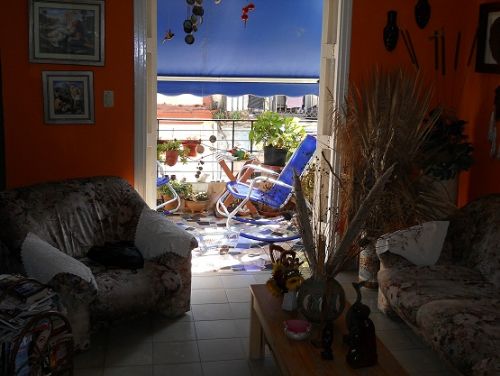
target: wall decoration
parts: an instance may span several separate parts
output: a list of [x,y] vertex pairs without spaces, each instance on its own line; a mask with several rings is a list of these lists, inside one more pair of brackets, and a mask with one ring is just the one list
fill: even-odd
[[30,13],[29,48],[30,62],[89,65],[104,65],[104,0],[76,0],[72,1],[64,0],[30,0]]
[[384,45],[387,51],[391,51],[395,49],[398,40],[399,34],[399,29],[397,25],[397,12],[392,10],[387,13],[387,23],[383,31],[383,37]]
[[416,4],[414,9],[415,19],[418,26],[418,27],[422,29],[425,28],[429,21],[431,16],[431,7],[428,1],[429,0],[418,0],[417,4]]
[[44,106],[44,117],[45,123],[52,124],[94,124],[94,118],[93,78],[93,72],[87,71],[42,71]]
[[500,2],[480,4],[478,36],[478,41],[476,59],[476,72],[491,73],[500,73]]

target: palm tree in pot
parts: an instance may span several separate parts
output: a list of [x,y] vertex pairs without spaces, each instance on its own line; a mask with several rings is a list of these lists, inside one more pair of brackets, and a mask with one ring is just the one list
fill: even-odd
[[428,116],[432,92],[424,86],[420,77],[416,74],[398,69],[390,72],[373,71],[370,77],[358,87],[351,87],[345,104],[337,119],[337,135],[343,162],[344,187],[342,200],[345,217],[349,221],[354,215],[365,197],[387,166],[395,164],[395,171],[392,179],[379,203],[370,213],[363,228],[364,238],[364,249],[360,257],[360,278],[368,282],[366,286],[377,287],[378,260],[374,246],[376,239],[383,234],[406,228],[426,221],[440,219],[448,215],[454,209],[451,204],[442,200],[435,190],[432,183],[434,179],[423,169],[421,164],[426,158],[426,154],[433,154],[427,141],[441,112],[434,112]]

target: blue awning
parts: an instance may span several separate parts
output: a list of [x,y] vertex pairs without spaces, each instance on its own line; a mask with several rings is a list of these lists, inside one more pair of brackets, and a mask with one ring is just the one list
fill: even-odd
[[[289,78],[312,79],[317,80],[319,76],[322,12],[322,0],[254,0],[255,10],[250,12],[246,27],[241,19],[242,9],[249,2],[240,0],[223,0],[217,5],[211,0],[202,1],[205,13],[197,32],[193,34],[195,38],[194,44],[189,45],[184,42],[185,33],[182,25],[187,16],[189,9],[184,0],[158,0],[158,76],[176,76],[213,78],[215,82],[185,82],[181,80],[173,82],[158,81],[158,92],[168,95],[188,94],[201,95],[219,94],[234,95],[251,94],[263,96],[276,95],[298,96],[308,94],[318,94],[318,84],[305,83],[291,84],[254,82],[250,83],[228,82],[220,81],[226,77]],[[161,43],[169,29],[176,35],[173,39]]]

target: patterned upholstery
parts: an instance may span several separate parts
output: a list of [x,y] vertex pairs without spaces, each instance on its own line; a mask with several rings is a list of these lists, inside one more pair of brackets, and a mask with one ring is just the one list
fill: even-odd
[[402,257],[388,253],[381,255],[382,267],[378,274],[379,286],[379,308],[387,313],[395,313],[404,320],[437,351],[461,372],[466,375],[500,375],[500,283],[500,195],[490,195],[474,201],[458,211],[450,220],[450,225],[441,256],[436,265],[425,267],[414,266]]
[[[191,263],[191,252],[187,258],[168,253],[146,262],[144,268],[137,271],[109,269],[91,263],[85,256],[92,246],[123,240],[133,241],[140,214],[146,204],[133,188],[123,179],[115,177],[94,177],[41,184],[0,192],[0,273],[24,273],[20,255],[20,247],[28,232],[32,232],[58,249],[86,263],[91,269],[97,282],[97,290],[77,276],[64,273],[56,275],[49,283],[59,294],[68,312],[68,317],[72,325],[77,347],[82,349],[88,346],[90,329],[117,319],[123,319],[150,311],[157,311],[172,317],[179,316],[190,309]],[[185,247],[191,250],[197,246],[196,239],[186,232]]]

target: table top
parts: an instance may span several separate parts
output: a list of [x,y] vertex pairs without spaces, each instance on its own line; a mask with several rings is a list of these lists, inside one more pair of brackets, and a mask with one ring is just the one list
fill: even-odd
[[281,299],[273,296],[264,284],[250,286],[253,302],[253,307],[263,329],[266,339],[280,366],[284,375],[374,375],[407,375],[407,373],[382,343],[377,339],[378,364],[371,367],[352,369],[344,360],[349,347],[343,343],[343,336],[347,331],[343,313],[334,323],[334,341],[332,347],[335,359],[331,361],[321,359],[321,349],[315,347],[310,343],[310,338],[318,338],[319,327],[314,324],[312,336],[307,340],[301,341],[290,340],[284,333],[283,322],[288,319],[300,318],[297,312],[290,313],[281,309]]

